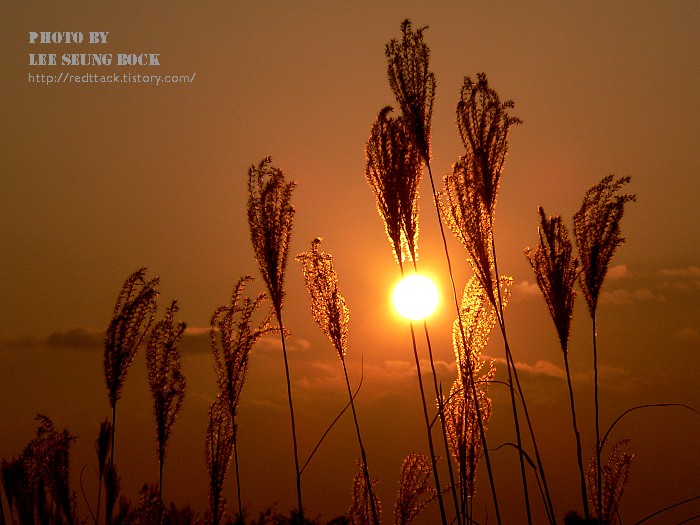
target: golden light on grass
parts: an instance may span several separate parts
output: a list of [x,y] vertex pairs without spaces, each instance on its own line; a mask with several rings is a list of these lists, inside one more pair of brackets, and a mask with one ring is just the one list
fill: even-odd
[[400,315],[411,320],[421,320],[427,317],[433,313],[437,306],[439,298],[437,287],[431,279],[425,276],[414,274],[403,278],[395,287],[392,297],[393,303],[395,308]]

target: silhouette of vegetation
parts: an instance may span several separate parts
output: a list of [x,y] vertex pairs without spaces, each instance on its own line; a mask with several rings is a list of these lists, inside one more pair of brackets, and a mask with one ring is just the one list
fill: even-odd
[[579,471],[582,502],[585,520],[590,520],[580,433],[578,427],[573,389],[568,356],[570,328],[575,296],[574,286],[579,274],[578,269],[578,260],[572,256],[572,245],[566,228],[560,216],[547,217],[542,207],[538,207],[540,222],[539,234],[540,242],[533,253],[528,247],[525,252],[532,267],[539,287],[542,292],[557,331],[564,360],[569,396],[573,430],[575,436],[577,459]]
[[114,464],[116,421],[116,408],[128,370],[141,344],[146,336],[154,317],[157,306],[156,300],[158,293],[157,287],[159,282],[158,277],[147,281],[145,277],[146,268],[141,268],[132,274],[125,282],[115,304],[113,318],[106,332],[104,358],[104,370],[108,393],[108,397],[112,411],[112,438],[110,462]]
[[271,158],[267,157],[256,166],[251,166],[248,172],[248,220],[252,244],[259,267],[269,293],[277,319],[282,345],[287,387],[287,391],[290,414],[296,482],[298,509],[301,521],[304,516],[301,483],[301,472],[299,466],[296,425],[286,344],[286,334],[282,318],[282,310],[284,295],[284,281],[295,208],[291,205],[291,198],[295,183],[286,181],[284,174],[280,169],[271,166]]
[[[163,480],[166,449],[186,392],[179,348],[187,323],[174,321],[179,306],[173,300],[156,321],[159,279],[146,277],[145,267],[131,274],[123,284],[105,334],[104,374],[112,417],[102,420],[95,443],[97,484],[95,513],[83,491],[92,523],[99,525],[103,516],[107,525],[320,525],[321,519],[306,516],[303,500],[296,427],[283,313],[286,269],[295,210],[291,203],[294,186],[268,157],[248,170],[247,218],[254,254],[267,291],[250,298],[243,293],[253,277],[242,277],[235,286],[229,303],[216,308],[210,319],[209,334],[218,391],[209,411],[203,446],[208,479],[208,505],[202,516],[192,508],[163,502]],[[423,28],[414,31],[409,19],[400,24],[402,36],[387,43],[388,80],[402,114],[394,116],[389,105],[379,112],[366,145],[365,177],[375,196],[392,251],[403,277],[407,264],[418,270],[418,199],[424,164],[428,171],[456,308],[451,334],[457,374],[446,396],[438,381],[426,322],[424,326],[438,413],[429,414],[413,323],[410,327],[429,455],[410,453],[402,461],[393,515],[394,525],[409,525],[436,500],[442,524],[486,524],[492,516],[479,517],[476,503],[479,463],[484,459],[497,524],[503,523],[489,452],[506,447],[517,449],[525,518],[530,525],[534,520],[527,468],[537,481],[546,522],[557,523],[537,442],[508,339],[504,314],[513,280],[499,273],[494,236],[495,209],[508,145],[509,129],[521,121],[510,114],[515,103],[501,100],[484,73],[465,78],[457,105],[457,129],[465,150],[444,179],[444,191],[437,193],[431,169],[431,123],[436,87]],[[559,517],[568,525],[614,525],[622,523],[620,506],[633,460],[628,437],[614,444],[605,463],[602,454],[614,428],[627,414],[651,407],[681,407],[698,414],[694,408],[674,403],[640,405],[627,409],[600,435],[596,315],[600,296],[613,254],[624,243],[619,226],[627,205],[636,195],[620,193],[631,179],[608,176],[589,189],[572,221],[578,259],[561,216],[547,216],[539,206],[539,243],[525,252],[555,327],[564,360],[579,477],[583,517],[575,509]],[[243,506],[238,456],[238,412],[254,344],[272,332],[280,332],[294,455],[297,508],[280,515],[273,506],[252,517]],[[70,485],[70,449],[77,437],[57,429],[49,416],[37,415],[38,431],[18,456],[0,460],[0,525],[84,525],[89,519],[79,513],[76,496]],[[332,256],[321,250],[321,238],[315,238],[309,251],[296,255],[311,299],[311,315],[331,342],[341,362],[349,400],[330,428],[350,407],[360,452],[357,474],[348,483],[350,504],[346,515],[333,518],[327,525],[380,525],[383,511],[376,488],[379,481],[371,476],[355,403],[346,364],[350,311],[340,290]],[[146,345],[146,371],[154,406],[159,482],[142,484],[134,502],[122,494],[122,477],[115,464],[116,409],[130,367],[140,347]],[[569,359],[569,343],[577,282],[582,292],[592,321],[595,413],[595,453],[585,469]],[[488,447],[486,432],[495,407],[488,390],[495,383],[507,384],[516,440]],[[465,247],[472,272],[459,299],[442,221]],[[507,382],[495,381],[495,361],[483,358],[483,350],[497,324],[504,343]],[[450,482],[441,486],[432,431],[437,420],[441,425]],[[224,490],[232,458],[235,465],[238,511],[230,511]],[[663,507],[637,522],[642,523],[700,498],[696,496]],[[446,508],[442,497],[451,492],[455,514]],[[533,451],[523,436],[526,424]]]
[[236,418],[249,361],[249,357],[255,343],[258,339],[273,329],[270,327],[271,311],[265,315],[258,327],[251,327],[253,316],[268,297],[262,293],[252,300],[247,297],[243,298],[244,285],[253,279],[248,275],[240,279],[234,289],[230,305],[220,306],[213,314],[210,322],[211,326],[210,334],[211,346],[215,361],[215,368],[220,398],[228,412],[232,423],[234,459],[239,515],[243,514],[237,444],[237,427]]
[[[159,467],[158,500],[162,503],[163,472],[167,442],[170,436],[176,417],[180,410],[185,396],[185,378],[181,371],[180,355],[177,348],[186,328],[186,323],[182,322],[175,324],[174,317],[178,309],[177,302],[173,301],[166,311],[163,318],[154,325],[151,332],[146,352],[146,361],[149,384],[153,398],[156,423],[156,436]],[[163,516],[160,510],[159,517]]]
[[[477,467],[483,451],[480,428],[485,429],[491,415],[492,403],[487,394],[488,385],[494,379],[495,369],[493,361],[489,361],[487,369],[483,370],[486,363],[482,360],[481,354],[496,323],[496,315],[476,277],[473,276],[465,287],[460,312],[460,319],[454,321],[452,336],[457,368],[457,377],[444,403],[447,431],[452,454],[458,468],[458,481],[460,500],[460,513],[465,523],[473,522],[473,510],[472,505],[475,492],[475,479]],[[466,338],[461,337],[464,331]]]
[[[404,260],[410,258],[414,272],[418,271],[417,262],[418,208],[417,201],[423,161],[427,165],[434,194],[434,187],[430,165],[430,135],[432,114],[436,85],[435,77],[429,66],[429,49],[423,38],[424,27],[413,32],[411,21],[406,19],[401,26],[402,36],[401,40],[392,39],[386,47],[388,81],[403,114],[396,118],[386,118],[391,109],[388,105],[380,113],[372,129],[366,148],[366,177],[376,196],[378,209],[384,221],[403,278],[405,274]],[[442,523],[446,525],[447,519],[440,484],[436,455],[416,341],[413,322],[409,321],[409,325],[431,461]],[[445,451],[449,455],[442,398],[439,388],[427,323],[423,322]],[[456,511],[458,505],[452,468],[448,461],[451,490]],[[458,524],[462,523],[458,514]]]
[[209,504],[205,519],[205,523],[212,525],[219,525],[223,519],[226,506],[226,500],[223,494],[224,483],[229,465],[233,454],[234,442],[234,432],[230,412],[221,397],[217,397],[210,407],[209,412],[209,422],[206,433],[205,442],[205,457],[209,478]]
[[[587,480],[590,502],[594,517],[601,523],[609,525],[617,525],[619,518],[619,506],[629,474],[630,468],[634,454],[620,451],[621,447],[629,443],[629,439],[625,439],[615,444],[606,464],[599,467],[597,463],[597,456],[592,459],[587,472]],[[602,484],[599,484],[599,477],[598,472],[602,472]]]
[[[359,472],[354,476],[352,487],[352,503],[348,511],[348,520],[351,525],[370,525],[373,523],[380,523],[381,519],[381,503],[370,485],[377,485],[377,479],[371,478],[369,484],[366,483],[365,473],[366,469],[364,465],[358,462]],[[377,515],[377,521],[375,521],[373,515]]]
[[432,468],[431,463],[427,457],[421,454],[412,453],[405,457],[402,463],[399,485],[398,496],[394,511],[395,517],[394,525],[410,525],[421,512],[436,496],[436,489],[429,484]]
[[374,525],[379,525],[379,515],[375,503],[365,449],[362,439],[354,401],[346,366],[345,358],[347,351],[347,337],[349,318],[349,309],[344,298],[338,289],[338,278],[332,262],[332,256],[320,250],[321,238],[317,238],[312,241],[310,252],[304,252],[297,255],[296,260],[302,264],[302,270],[312,303],[312,316],[330,340],[339,356],[342,366],[354,423],[361,455],[361,464],[364,476],[364,483]]
[[[596,314],[599,296],[610,262],[616,250],[625,241],[621,236],[620,224],[626,205],[636,200],[635,194],[618,194],[622,187],[630,182],[630,178],[626,176],[615,181],[613,175],[608,175],[587,191],[580,209],[573,217],[575,238],[582,267],[579,281],[592,321],[595,418],[596,445],[595,462],[597,471],[596,494],[603,494],[603,469],[601,463],[602,444],[600,434],[597,340]],[[603,498],[597,498],[597,516],[603,516]]]
[[9,461],[3,459],[1,464],[2,482],[9,508],[10,522],[14,523],[15,511],[21,525],[39,523],[60,523],[72,525],[80,522],[76,508],[76,496],[70,487],[70,467],[69,460],[71,443],[77,439],[66,430],[57,431],[51,419],[43,415],[37,415],[38,426],[35,438],[28,443],[20,456]]

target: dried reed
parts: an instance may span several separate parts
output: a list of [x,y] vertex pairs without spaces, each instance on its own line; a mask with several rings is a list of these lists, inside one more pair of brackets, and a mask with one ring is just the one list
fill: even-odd
[[533,270],[539,287],[542,292],[557,331],[564,359],[572,418],[572,423],[576,444],[577,461],[579,470],[581,494],[585,520],[590,520],[580,434],[578,428],[574,397],[568,358],[568,344],[575,297],[574,285],[579,275],[578,268],[578,260],[572,256],[572,245],[566,228],[560,216],[548,217],[541,206],[538,211],[540,217],[539,242],[534,252],[527,247],[525,252]]
[[364,465],[358,462],[359,471],[355,476],[353,480],[352,495],[353,498],[351,506],[348,511],[348,520],[351,525],[372,525],[373,519],[372,509],[375,509],[378,521],[373,523],[380,523],[381,519],[381,504],[375,493],[370,488],[378,483],[373,477],[370,481],[369,486],[366,482]]
[[436,490],[431,486],[428,481],[432,474],[431,462],[425,455],[412,453],[403,459],[399,483],[398,495],[394,511],[394,525],[410,525],[425,507],[436,498]]
[[368,498],[374,525],[379,525],[379,517],[374,498],[365,449],[362,439],[353,396],[347,371],[345,359],[347,351],[347,340],[349,317],[349,309],[338,287],[338,277],[333,265],[332,255],[320,250],[322,238],[315,238],[311,244],[311,250],[297,255],[296,260],[302,264],[302,270],[310,297],[312,305],[311,309],[313,318],[330,340],[338,354],[343,368],[344,376],[361,455],[361,463],[365,479],[365,486],[368,492]]
[[414,146],[403,118],[388,116],[393,109],[388,106],[381,111],[372,127],[366,147],[366,178],[376,197],[378,211],[385,224],[386,232],[393,249],[396,261],[403,270],[404,261],[417,259],[418,216],[417,201],[422,172],[420,153]]
[[116,419],[116,408],[128,370],[140,345],[144,339],[153,320],[156,308],[158,277],[146,281],[145,274],[146,268],[141,268],[129,276],[125,282],[115,304],[112,320],[106,332],[104,358],[104,371],[109,401],[112,408],[112,440],[110,461],[114,463]]
[[490,418],[492,405],[487,393],[488,383],[493,380],[495,369],[491,360],[488,364],[488,370],[482,371],[486,363],[482,360],[481,353],[496,322],[496,314],[476,276],[472,276],[464,290],[460,311],[460,318],[454,321],[452,335],[453,345],[457,366],[457,377],[444,403],[449,442],[459,471],[459,481],[461,505],[460,510],[465,523],[473,522],[471,505],[473,501],[476,470],[483,450],[483,443],[481,436]]
[[256,166],[252,165],[248,171],[248,219],[252,244],[260,270],[267,287],[277,318],[282,345],[290,413],[296,479],[297,499],[300,520],[303,522],[304,516],[295,419],[284,327],[282,317],[282,307],[284,296],[284,280],[295,208],[291,205],[291,198],[295,183],[286,181],[284,174],[280,169],[271,166],[271,158],[267,157]]
[[182,322],[175,324],[174,317],[179,308],[174,300],[166,310],[162,319],[155,323],[151,331],[146,351],[146,362],[149,386],[153,397],[156,426],[156,433],[157,453],[159,464],[159,474],[158,495],[161,503],[160,518],[162,518],[162,496],[163,472],[167,442],[170,436],[176,417],[180,410],[184,400],[186,383],[185,378],[181,371],[180,355],[177,348],[186,328],[186,323]]
[[[538,465],[542,478],[548,518],[552,524],[556,521],[538,447],[508,341],[503,309],[504,303],[501,291],[493,230],[494,216],[503,165],[507,152],[509,128],[522,121],[508,113],[515,106],[512,101],[502,102],[496,91],[490,88],[485,74],[480,73],[475,81],[465,76],[457,111],[457,122],[465,153],[453,167],[453,172],[444,177],[445,189],[442,203],[438,205],[452,230],[471,256],[470,264],[496,311],[497,318],[504,342],[514,424],[519,452],[520,466],[528,523],[532,521],[525,469],[525,462],[515,392],[517,390],[531,437]],[[500,517],[492,483],[498,522]],[[489,458],[486,452],[485,459],[489,469]]]
[[67,430],[57,431],[51,418],[38,414],[35,419],[39,422],[35,438],[27,444],[20,456],[9,461],[3,459],[0,469],[3,484],[10,511],[10,523],[14,524],[15,508],[20,524],[48,523],[52,522],[70,525],[81,522],[76,511],[76,495],[70,488],[70,446],[77,438],[69,434]]
[[[617,525],[619,517],[619,506],[629,474],[630,468],[634,455],[627,452],[620,452],[621,448],[629,443],[629,439],[624,439],[615,444],[606,464],[599,469],[596,455],[592,458],[587,471],[587,480],[590,502],[596,522],[607,525]],[[598,470],[602,470],[603,480],[598,490]]]
[[205,439],[205,459],[209,475],[208,508],[205,521],[209,525],[219,525],[224,515],[226,507],[226,500],[223,494],[223,487],[227,472],[233,452],[234,444],[234,434],[233,425],[228,408],[224,404],[224,400],[218,395],[216,400],[211,405],[209,411],[209,419]]
[[401,24],[402,37],[400,41],[393,39],[386,45],[386,54],[388,61],[388,76],[389,84],[401,109],[406,123],[411,133],[413,141],[425,162],[429,163],[431,151],[430,141],[432,112],[435,94],[436,84],[434,73],[429,70],[429,49],[423,38],[423,32],[427,27],[417,29],[414,33],[410,20],[406,19]]
[[261,293],[254,300],[243,296],[245,284],[254,280],[249,275],[239,280],[234,289],[230,304],[218,307],[211,318],[210,341],[215,363],[216,378],[220,391],[219,395],[224,406],[228,411],[232,423],[235,471],[236,477],[239,515],[243,515],[237,445],[237,411],[246,375],[250,354],[256,341],[271,330],[270,323],[272,311],[268,312],[257,327],[251,327],[253,316],[267,299],[266,295]]
[[[366,178],[375,195],[380,216],[384,222],[386,231],[402,276],[405,274],[404,261],[411,260],[416,269],[418,221],[418,210],[417,199],[422,167],[421,157],[406,123],[406,118],[387,117],[391,109],[386,107],[380,113],[372,127],[366,147]],[[430,420],[428,415],[422,375],[415,337],[413,322],[410,322],[410,329],[429,448],[438,495],[438,499],[443,525],[447,522],[440,486]],[[444,430],[444,420],[440,399],[440,420]],[[434,369],[431,352],[431,365]]]
[[[608,175],[587,191],[580,209],[574,216],[574,232],[582,269],[579,281],[592,321],[596,447],[597,482],[596,489],[599,495],[602,490],[602,475],[601,456],[603,444],[600,435],[596,313],[599,296],[610,262],[615,251],[625,241],[621,235],[620,224],[627,203],[637,200],[634,194],[618,194],[622,187],[630,182],[630,177],[625,177],[614,180],[613,175]],[[598,499],[597,516],[602,515],[602,500]]]

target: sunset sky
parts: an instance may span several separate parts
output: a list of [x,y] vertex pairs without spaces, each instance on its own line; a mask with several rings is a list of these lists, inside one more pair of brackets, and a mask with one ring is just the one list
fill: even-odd
[[[410,452],[427,452],[408,326],[392,309],[390,294],[399,274],[364,174],[364,146],[380,108],[396,103],[387,81],[384,48],[406,18],[425,31],[437,84],[432,141],[436,184],[463,152],[455,124],[455,108],[464,76],[485,72],[502,99],[512,99],[523,124],[513,128],[497,207],[495,232],[500,270],[515,279],[506,315],[510,342],[532,413],[558,515],[580,506],[575,455],[561,351],[523,250],[537,242],[537,206],[563,216],[569,228],[586,190],[609,173],[632,178],[628,191],[638,195],[621,222],[626,242],[614,257],[599,309],[598,335],[603,428],[628,408],[645,403],[682,403],[700,409],[700,147],[700,6],[696,1],[484,2],[274,2],[54,3],[9,1],[0,3],[0,115],[0,229],[3,239],[0,254],[0,457],[17,456],[36,431],[35,414],[45,414],[78,437],[71,454],[75,491],[84,464],[87,494],[94,500],[94,443],[101,421],[110,414],[102,368],[104,332],[124,278],[141,266],[160,279],[160,311],[174,298],[189,329],[181,346],[188,393],[167,450],[164,498],[205,511],[207,487],[203,448],[208,408],[217,393],[208,336],[209,318],[244,274],[255,276],[250,293],[263,290],[250,242],[246,217],[247,169],[267,156],[297,184],[293,197],[296,213],[287,274],[285,312],[302,463],[346,401],[342,369],[336,353],[312,320],[300,265],[292,259],[318,236],[334,259],[342,291],[351,310],[348,365],[354,385],[365,372],[357,413],[387,523],[391,522],[401,459]],[[274,505],[283,513],[296,504],[284,371],[279,341],[270,337],[255,347],[240,408],[239,433],[243,500],[252,513]],[[621,509],[624,522],[632,523],[668,504],[698,495],[700,480],[700,416],[679,408],[640,410],[623,419],[610,439],[630,438],[635,458]],[[123,494],[135,500],[141,484],[159,479],[152,408],[142,351],[129,372],[120,404],[115,458],[123,478]],[[310,515],[329,519],[347,511],[358,452],[351,417],[343,417],[303,474],[304,501]],[[587,459],[594,447],[591,327],[580,292],[574,316],[570,355]],[[428,177],[421,188],[419,266],[436,279],[445,299],[449,283]],[[86,53],[158,53],[160,66],[29,66],[29,53]],[[508,448],[493,453],[497,490],[504,495],[504,523],[521,523],[523,509],[516,454]],[[444,300],[428,323],[441,381],[448,389],[456,375],[450,333],[455,309]],[[30,74],[195,75],[192,83],[164,84],[39,83]],[[490,391],[494,406],[488,437],[493,447],[514,439],[507,391],[495,384]],[[29,44],[31,31],[82,31],[83,44]],[[464,249],[451,235],[448,241],[460,292],[470,275]],[[475,509],[493,518],[486,475],[481,469]],[[503,343],[495,332],[486,350],[504,378]],[[698,501],[654,523],[670,523],[700,513]],[[87,44],[89,31],[109,32],[106,44]],[[232,474],[225,489],[231,510],[236,503]],[[419,522],[434,523],[436,504]]]

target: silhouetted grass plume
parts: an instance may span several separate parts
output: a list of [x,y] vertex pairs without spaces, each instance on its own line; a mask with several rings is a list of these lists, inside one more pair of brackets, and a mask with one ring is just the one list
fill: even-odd
[[178,345],[186,328],[186,322],[175,323],[174,317],[178,310],[177,302],[173,301],[166,310],[163,318],[156,322],[151,331],[146,351],[146,361],[148,380],[153,399],[156,424],[156,438],[159,469],[158,498],[162,502],[163,472],[167,444],[176,418],[184,402],[186,382],[181,370],[181,363]]
[[285,336],[285,330],[282,318],[282,309],[285,292],[284,281],[295,209],[291,203],[291,198],[295,183],[287,181],[282,170],[271,165],[271,158],[267,157],[256,166],[252,165],[248,171],[248,220],[252,244],[260,270],[267,287],[275,312],[280,332],[285,369],[291,424],[296,480],[298,511],[303,522],[304,516],[296,430],[296,425]]
[[312,305],[311,309],[313,318],[328,337],[337,352],[341,362],[361,455],[361,464],[363,471],[371,513],[374,525],[379,525],[379,515],[375,503],[365,449],[362,439],[353,396],[347,371],[345,359],[347,351],[347,338],[349,318],[349,309],[344,298],[340,292],[338,284],[338,277],[333,264],[332,256],[320,250],[322,238],[317,238],[312,241],[310,251],[300,253],[296,258],[302,265],[302,270],[310,297]]
[[[603,445],[600,435],[597,340],[596,315],[599,296],[610,262],[616,250],[625,241],[621,235],[620,224],[626,205],[636,200],[634,194],[619,194],[620,190],[631,181],[629,176],[615,180],[612,175],[608,175],[586,192],[581,206],[574,216],[574,232],[582,269],[579,281],[592,320],[595,414],[597,479],[596,494],[602,494],[602,478],[601,453]],[[603,515],[602,498],[597,501],[597,516]]]
[[541,206],[538,210],[540,218],[539,243],[533,252],[529,247],[524,251],[535,274],[536,280],[547,305],[558,335],[564,359],[569,396],[573,430],[575,437],[582,503],[585,521],[590,519],[583,462],[581,441],[578,425],[568,356],[570,329],[573,312],[575,295],[574,285],[579,276],[578,261],[573,255],[572,245],[566,228],[560,216],[548,217]]
[[217,382],[220,390],[219,395],[224,408],[228,411],[232,424],[234,456],[239,515],[243,514],[241,498],[241,485],[238,461],[236,416],[246,375],[251,351],[259,338],[273,330],[270,326],[272,310],[264,314],[257,327],[253,323],[253,317],[267,299],[266,295],[261,293],[254,300],[243,296],[245,285],[253,280],[249,275],[239,280],[234,289],[230,303],[219,307],[211,317],[210,344],[214,357]]
[[116,408],[128,370],[140,346],[147,334],[154,317],[157,306],[156,299],[158,295],[157,287],[159,282],[158,278],[147,280],[145,276],[146,268],[141,268],[129,276],[125,282],[115,304],[112,319],[106,332],[104,358],[104,371],[110,405],[112,409],[112,429],[111,462],[114,463],[116,420]]

